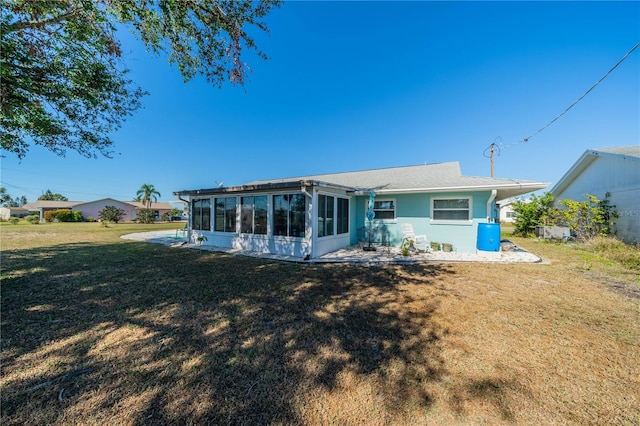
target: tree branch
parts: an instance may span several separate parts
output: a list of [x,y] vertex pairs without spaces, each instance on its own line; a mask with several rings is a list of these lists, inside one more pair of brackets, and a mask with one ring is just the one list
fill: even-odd
[[7,33],[13,32],[28,28],[29,29],[41,29],[47,26],[56,24],[66,20],[69,18],[79,14],[85,9],[80,8],[78,9],[74,9],[68,12],[61,15],[56,16],[46,20],[40,21],[20,21],[7,25],[5,29]]

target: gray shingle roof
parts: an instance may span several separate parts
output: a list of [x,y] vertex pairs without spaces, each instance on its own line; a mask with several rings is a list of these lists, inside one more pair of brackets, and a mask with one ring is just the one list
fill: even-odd
[[483,187],[540,183],[540,182],[498,178],[463,176],[458,162],[441,163],[388,168],[296,177],[282,179],[262,180],[250,182],[246,185],[261,185],[269,183],[280,183],[300,181],[315,181],[365,190],[373,189],[377,192],[385,192],[419,190],[430,190],[464,188]]
[[605,148],[593,149],[593,151],[603,152],[605,153],[622,155],[634,157],[640,157],[640,145],[636,145],[632,146],[628,146],[614,147]]
[[177,195],[202,196],[229,193],[243,193],[257,191],[269,191],[290,189],[302,186],[318,186],[334,187],[356,193],[365,193],[373,189],[377,194],[421,193],[477,191],[497,190],[497,201],[545,188],[550,184],[536,181],[483,177],[463,176],[458,162],[441,163],[336,173],[261,180],[250,182],[240,186],[178,191],[173,193]]

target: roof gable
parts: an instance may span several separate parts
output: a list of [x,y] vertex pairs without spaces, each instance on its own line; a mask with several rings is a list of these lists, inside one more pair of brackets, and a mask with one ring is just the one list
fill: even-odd
[[594,149],[587,149],[580,157],[559,180],[549,192],[556,194],[563,192],[568,187],[599,157],[606,156],[615,157],[634,162],[640,162],[640,146],[637,145],[633,146],[629,146]]

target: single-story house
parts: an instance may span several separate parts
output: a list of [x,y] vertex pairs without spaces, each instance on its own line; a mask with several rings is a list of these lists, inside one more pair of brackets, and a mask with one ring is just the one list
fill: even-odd
[[0,207],[0,218],[3,220],[9,220],[10,217],[17,217],[21,218],[26,216],[29,214],[28,210],[21,207]]
[[[399,246],[402,240],[401,224],[411,223],[417,235],[426,235],[430,241],[453,244],[453,249],[462,252],[475,252],[478,224],[496,221],[495,200],[508,198],[545,188],[549,185],[543,182],[496,178],[463,176],[458,162],[443,163],[308,176],[292,178],[255,181],[239,186],[175,191],[175,195],[190,204],[188,227],[192,239],[202,236],[206,237],[204,244],[305,258],[313,258],[359,242],[366,242],[371,238],[377,244]],[[370,203],[375,216],[371,222],[366,218]]]
[[[142,203],[133,201],[121,201],[110,198],[105,198],[99,200],[87,202],[81,201],[56,201],[40,200],[26,204],[22,207],[33,213],[40,214],[40,221],[44,221],[44,213],[47,211],[61,209],[70,209],[73,211],[81,211],[84,218],[92,217],[97,220],[99,212],[107,206],[112,206],[124,210],[125,214],[123,220],[126,221],[132,221],[136,219],[138,211],[147,207]],[[151,209],[156,211],[156,220],[160,219],[164,213],[172,211],[172,206],[167,203],[157,202],[151,204]]]
[[30,214],[38,214],[40,217],[40,221],[44,223],[44,212],[62,209],[72,209],[76,205],[82,203],[81,201],[63,201],[41,200],[37,200],[37,201],[24,204],[22,208],[28,210]]
[[617,237],[629,244],[635,244],[640,243],[640,145],[628,146],[586,150],[551,190],[555,204],[564,199],[579,201],[586,201],[585,194],[593,195],[602,200],[609,193],[610,204],[615,206],[619,215],[614,228]]
[[498,203],[499,219],[499,223],[515,223],[515,212],[513,208],[512,201],[510,200],[506,200]]

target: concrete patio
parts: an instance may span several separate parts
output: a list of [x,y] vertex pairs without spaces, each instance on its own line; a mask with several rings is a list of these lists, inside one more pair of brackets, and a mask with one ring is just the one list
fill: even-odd
[[428,253],[418,252],[412,253],[408,256],[404,256],[398,247],[376,247],[375,251],[364,251],[361,245],[350,246],[307,261],[299,257],[278,255],[205,245],[199,245],[188,242],[186,238],[181,236],[172,237],[167,231],[155,231],[122,235],[121,238],[129,240],[142,241],[179,248],[186,248],[246,256],[274,260],[302,263],[344,263],[364,265],[405,264],[417,264],[429,262],[481,262],[504,263],[542,263],[541,258],[507,241],[501,243],[501,252],[466,253],[437,251]]

